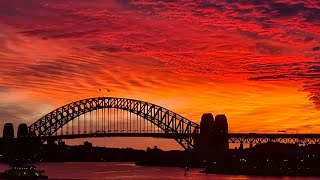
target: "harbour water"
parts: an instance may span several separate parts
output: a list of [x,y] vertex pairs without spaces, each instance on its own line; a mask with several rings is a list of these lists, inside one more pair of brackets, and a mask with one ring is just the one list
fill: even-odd
[[[221,175],[209,174],[207,175],[199,172],[202,169],[190,169],[185,177],[184,168],[172,167],[155,167],[135,166],[134,163],[112,162],[68,162],[64,163],[39,163],[35,164],[39,170],[45,170],[45,174],[49,176],[49,179],[54,179],[58,180],[67,179],[78,179],[76,180],[85,179],[89,180],[116,179],[129,179],[127,180],[136,179],[149,179],[147,180],[156,179],[205,179],[228,180],[255,180],[259,179],[264,180],[283,180],[281,179],[289,180],[294,179],[311,180],[320,179],[316,177],[266,177],[250,176],[228,175]],[[8,164],[0,164],[0,170],[3,171],[8,168]]]

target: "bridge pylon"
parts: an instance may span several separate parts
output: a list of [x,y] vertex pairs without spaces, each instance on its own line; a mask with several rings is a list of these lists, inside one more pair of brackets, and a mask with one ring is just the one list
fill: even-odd
[[201,119],[200,126],[200,135],[195,141],[195,148],[200,151],[208,152],[219,151],[225,151],[229,149],[228,136],[228,124],[226,116],[221,114],[222,115],[216,115],[215,117],[210,113],[205,113],[207,114],[203,114]]

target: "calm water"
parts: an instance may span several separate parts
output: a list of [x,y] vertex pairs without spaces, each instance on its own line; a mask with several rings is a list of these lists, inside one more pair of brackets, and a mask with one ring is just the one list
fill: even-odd
[[[288,180],[293,179],[298,179],[309,180],[320,179],[320,178],[311,177],[309,178],[298,178],[286,177],[282,178],[274,177],[261,177],[245,176],[223,175],[207,175],[199,173],[200,169],[192,169],[188,172],[187,176],[184,176],[184,168],[166,167],[146,167],[136,166],[132,163],[112,163],[106,162],[108,163],[50,163],[36,164],[38,169],[45,170],[50,179],[149,179],[147,180],[156,179],[208,179],[227,180],[231,179],[240,180],[254,180],[258,179],[269,180],[277,180],[284,179]],[[9,166],[4,164],[0,164],[0,169],[2,172],[4,170]]]

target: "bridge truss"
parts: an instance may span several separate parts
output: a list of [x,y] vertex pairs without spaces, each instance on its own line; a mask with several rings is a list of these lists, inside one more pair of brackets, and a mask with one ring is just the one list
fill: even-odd
[[124,98],[106,97],[97,97],[76,101],[60,107],[47,114],[31,125],[29,127],[29,132],[34,136],[44,139],[56,136],[56,137],[69,135],[94,134],[105,134],[104,136],[115,134],[134,134],[143,133],[153,138],[152,134],[160,133],[167,137],[174,139],[185,149],[190,149],[194,147],[195,134],[199,134],[200,129],[199,125],[185,118],[178,114],[160,106],[150,103],[142,101]]
[[276,133],[272,134],[266,133],[228,133],[229,143],[246,144],[251,144],[251,145],[271,142],[275,142],[289,144],[293,144],[302,145],[304,146],[310,144],[320,144],[320,134],[296,134]]

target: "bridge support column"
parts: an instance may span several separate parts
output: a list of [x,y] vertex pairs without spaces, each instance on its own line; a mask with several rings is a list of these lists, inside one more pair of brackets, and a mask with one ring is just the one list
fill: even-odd
[[243,143],[241,141],[239,149],[243,150],[244,148]]

